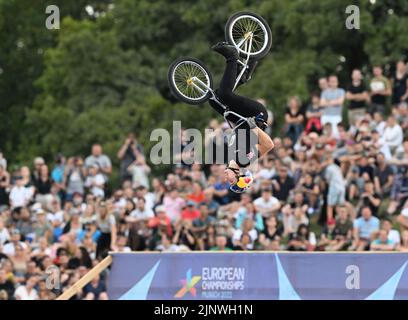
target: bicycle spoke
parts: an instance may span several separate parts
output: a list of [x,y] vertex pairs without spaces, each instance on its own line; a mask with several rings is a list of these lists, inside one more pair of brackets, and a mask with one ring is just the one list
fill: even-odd
[[[245,16],[237,19],[231,29],[231,33],[232,39],[236,47],[241,51],[248,54],[255,54],[263,49],[266,43],[266,32],[263,28],[260,22],[255,18],[249,16]],[[249,41],[249,37],[252,37],[251,42]],[[250,42],[252,44],[249,46]]]
[[[199,99],[206,95],[209,90],[204,86],[209,87],[210,85],[206,72],[197,64],[190,61],[186,61],[179,64],[176,68],[174,72],[173,77],[174,83],[177,89],[180,93],[188,98],[193,99]],[[205,86],[201,85],[198,81],[193,84],[193,78],[199,79]],[[198,85],[201,89],[197,88]]]

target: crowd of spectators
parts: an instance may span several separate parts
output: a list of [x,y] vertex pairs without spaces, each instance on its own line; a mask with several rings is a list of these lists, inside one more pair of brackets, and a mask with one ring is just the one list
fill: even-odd
[[[371,79],[365,78],[360,70],[353,70],[349,84],[342,89],[335,74],[319,79],[317,92],[313,92],[306,106],[297,96],[289,97],[282,137],[274,137],[275,149],[259,161],[253,187],[244,194],[232,193],[224,174],[225,165],[178,164],[164,177],[154,177],[146,160],[144,150],[133,134],[128,134],[113,163],[119,163],[120,184],[111,187],[112,162],[100,144],[94,144],[88,157],[56,155],[55,163],[46,163],[42,157],[35,158],[32,164],[11,169],[4,154],[0,153],[0,299],[52,299],[75,282],[111,251],[124,252],[148,250],[167,251],[214,250],[259,250],[328,251],[351,250],[408,251],[408,140],[406,135],[408,124],[408,66],[400,60],[390,78],[384,77],[381,66],[374,66]],[[105,271],[75,295],[74,299],[107,299]],[[224,143],[228,126],[213,119],[209,125],[215,132],[206,143],[207,147]],[[57,269],[57,285],[49,288],[49,277]]]

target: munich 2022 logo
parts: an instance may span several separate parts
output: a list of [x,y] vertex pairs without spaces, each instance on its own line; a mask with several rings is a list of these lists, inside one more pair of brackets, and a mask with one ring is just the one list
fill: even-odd
[[196,295],[196,290],[195,285],[200,281],[201,277],[202,276],[192,276],[192,271],[193,270],[189,269],[186,274],[186,278],[181,280],[183,287],[176,293],[174,297],[177,298],[182,298],[188,291],[194,298]]

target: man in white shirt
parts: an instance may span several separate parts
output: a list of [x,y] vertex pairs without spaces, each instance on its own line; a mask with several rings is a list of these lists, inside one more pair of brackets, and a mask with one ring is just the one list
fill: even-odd
[[30,189],[27,188],[23,185],[23,181],[21,176],[17,176],[19,177],[16,177],[16,184],[11,190],[9,197],[11,208],[22,207],[26,206],[29,202],[33,195]]
[[272,189],[270,188],[266,188],[262,190],[262,192],[261,197],[258,198],[253,202],[255,206],[257,212],[261,213],[263,217],[267,217],[269,216],[280,209],[281,205],[278,199],[272,195]]
[[383,138],[382,138],[385,144],[388,145],[391,150],[392,154],[394,154],[395,150],[402,144],[403,140],[403,131],[401,127],[397,122],[394,115],[390,115],[387,121],[387,125],[384,131]]
[[131,212],[129,217],[126,220],[129,222],[133,222],[146,221],[155,216],[152,210],[152,209],[146,207],[145,202],[146,202],[144,198],[139,198],[137,201],[136,205],[136,209]]
[[145,186],[141,185],[135,189],[135,197],[138,198],[144,198],[145,200],[145,206],[148,208],[153,209],[153,208],[155,204],[155,197],[153,193],[148,191],[148,190]]

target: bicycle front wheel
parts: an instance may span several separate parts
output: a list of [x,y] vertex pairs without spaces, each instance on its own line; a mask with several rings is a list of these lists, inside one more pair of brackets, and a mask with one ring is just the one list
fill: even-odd
[[206,66],[198,59],[190,58],[179,58],[170,65],[168,73],[168,78],[169,86],[173,94],[180,100],[189,104],[201,104],[211,97],[210,89],[212,88],[212,77]]
[[240,53],[241,56],[245,58],[249,55],[252,59],[261,59],[268,53],[272,45],[272,32],[267,22],[263,18],[256,14],[249,12],[238,12],[230,17],[227,22],[225,28],[225,36],[228,43],[235,46]]

